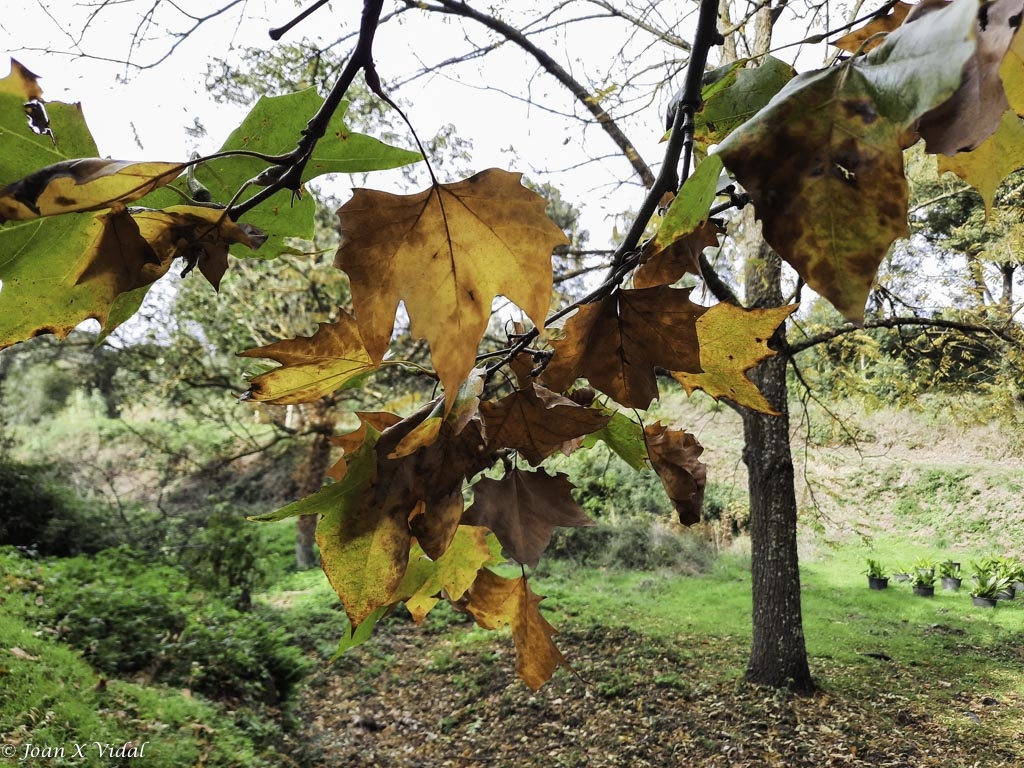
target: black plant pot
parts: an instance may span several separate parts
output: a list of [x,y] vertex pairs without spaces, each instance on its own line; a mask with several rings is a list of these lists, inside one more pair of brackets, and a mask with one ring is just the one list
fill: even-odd
[[919,596],[926,597],[934,597],[934,586],[920,585],[914,585],[913,590],[914,594]]
[[1010,600],[1014,599],[1015,595],[1015,590],[1011,587],[999,591],[996,595],[996,599],[1001,600]]
[[869,588],[873,590],[882,590],[887,589],[888,583],[888,577],[883,577],[881,578],[868,576]]
[[972,596],[972,602],[974,606],[988,608],[995,608],[997,603],[997,599],[988,597]]
[[942,577],[941,579],[943,590],[954,591],[961,589],[962,579],[954,577]]

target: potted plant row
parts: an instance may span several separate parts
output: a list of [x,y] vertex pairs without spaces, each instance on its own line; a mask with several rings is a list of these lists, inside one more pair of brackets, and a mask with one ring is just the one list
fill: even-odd
[[[1018,590],[1024,592],[1024,564],[1015,558],[998,556],[987,556],[971,564],[973,573],[971,595],[974,604],[980,606],[994,606],[997,600],[1012,600]],[[891,577],[898,581],[909,581],[916,595],[928,597],[934,596],[935,584],[938,578],[941,582],[944,590],[955,591],[961,587],[963,579],[960,562],[945,560],[938,563],[922,558],[908,568],[899,568]],[[868,558],[866,562],[869,587],[874,590],[887,589],[889,577],[880,561]]]

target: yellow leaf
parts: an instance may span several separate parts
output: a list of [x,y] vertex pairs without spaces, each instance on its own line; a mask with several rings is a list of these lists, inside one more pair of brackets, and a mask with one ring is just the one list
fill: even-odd
[[533,593],[525,577],[509,579],[497,575],[487,569],[482,569],[470,589],[467,609],[481,627],[488,629],[496,629],[510,624],[517,653],[517,675],[533,690],[538,690],[553,674],[559,665],[569,666],[551,638],[557,632],[539,613],[539,604],[543,598]]
[[514,301],[539,327],[549,308],[552,283],[551,252],[556,245],[568,243],[563,232],[545,216],[545,200],[520,184],[521,175],[490,169],[458,183],[434,186],[417,194],[402,196],[360,188],[339,211],[343,240],[334,262],[350,276],[355,314],[371,359],[381,361],[390,341],[398,302],[405,302],[413,335],[426,338],[450,408],[459,386],[474,366],[477,349],[490,317],[493,297],[500,294]]
[[320,323],[318,330],[312,336],[285,340],[261,347],[242,351],[239,356],[273,359],[281,363],[280,367],[255,377],[250,382],[247,399],[278,404],[289,404],[311,402],[351,384],[364,374],[377,368],[363,345],[357,325],[349,314],[343,311],[335,323]]
[[765,309],[746,310],[727,303],[720,303],[712,307],[696,321],[696,325],[701,354],[702,373],[672,372],[673,377],[691,394],[699,388],[716,399],[723,397],[735,403],[765,413],[776,414],[758,389],[743,373],[775,353],[766,344],[781,323],[796,309],[796,305]]
[[43,168],[0,189],[0,221],[25,220],[52,215],[109,208],[116,203],[129,203],[174,180],[185,169],[181,163],[118,161],[96,158],[63,161]]
[[949,157],[940,155],[938,159],[939,174],[948,171],[954,172],[979,192],[983,198],[987,215],[991,213],[997,188],[1007,176],[1024,165],[1024,123],[1013,110],[1007,110],[1003,115],[997,131],[974,150]]

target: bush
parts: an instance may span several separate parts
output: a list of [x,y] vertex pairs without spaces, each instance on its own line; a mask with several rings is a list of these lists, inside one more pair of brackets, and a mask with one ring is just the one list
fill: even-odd
[[53,563],[52,575],[47,579],[39,618],[50,625],[61,638],[80,650],[95,668],[112,676],[140,676],[172,686],[187,687],[210,698],[255,704],[276,704],[287,698],[305,670],[305,662],[286,631],[275,626],[270,616],[258,613],[244,613],[207,594],[190,592],[186,573],[176,567],[152,564],[136,552],[122,548],[104,551],[95,557],[79,557]]
[[20,463],[0,457],[0,545],[14,546],[42,555],[65,557],[81,553],[93,553],[116,543],[114,530],[104,524],[106,515],[102,510],[76,498],[72,492],[59,486],[50,479],[49,470],[45,467]]
[[706,540],[689,531],[657,521],[630,520],[617,523],[602,523],[592,527],[556,529],[545,556],[569,560],[587,567],[615,567],[633,570],[647,570],[668,569],[689,574],[703,573],[711,569],[716,554]]

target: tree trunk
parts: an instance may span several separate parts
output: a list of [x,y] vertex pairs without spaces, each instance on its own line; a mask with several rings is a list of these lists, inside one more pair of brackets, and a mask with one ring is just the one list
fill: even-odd
[[[802,692],[814,691],[815,685],[808,665],[802,619],[797,538],[797,511],[794,471],[790,445],[786,376],[787,357],[778,355],[761,364],[750,376],[779,415],[770,415],[744,409],[744,460],[748,469],[753,607],[753,636],[751,653],[745,676],[750,682]],[[781,291],[781,260],[762,240],[759,249],[747,260],[746,295],[750,307],[776,307],[784,303]]]

